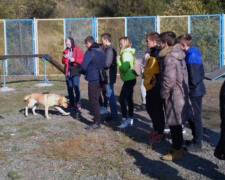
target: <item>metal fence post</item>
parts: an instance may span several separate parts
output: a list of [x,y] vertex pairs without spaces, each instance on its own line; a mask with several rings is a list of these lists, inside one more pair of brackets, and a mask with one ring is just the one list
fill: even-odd
[[[5,39],[4,37],[5,43],[5,55],[8,55],[8,50],[7,52],[8,47],[7,40],[7,29],[6,20],[4,20],[4,33]],[[4,69],[5,67],[4,72],[5,77],[8,73],[7,66],[8,68],[7,64],[7,60],[5,60],[4,63],[5,66]]]
[[188,15],[188,34],[191,34],[191,17],[192,16]]
[[126,38],[128,34],[127,31],[127,17],[125,17],[125,34]]
[[64,17],[63,21],[64,27],[64,48],[66,48],[65,40],[67,37],[67,28],[66,21],[67,21]]
[[[34,40],[33,47],[34,45],[33,50],[34,54],[38,54],[38,49],[37,45],[38,47],[37,40],[37,31],[38,33],[37,26],[37,22],[36,18],[33,18],[33,29],[34,27],[33,32],[33,42]],[[37,76],[39,71],[38,70],[38,63],[39,59],[37,58],[33,58],[35,59],[34,64],[34,75]]]
[[221,38],[220,36],[221,40],[221,47],[220,52],[221,50],[221,55],[220,66],[223,66],[224,64],[224,13],[222,13],[221,16]]
[[157,21],[156,24],[157,22],[157,31],[160,35],[160,16],[158,16],[156,17]]

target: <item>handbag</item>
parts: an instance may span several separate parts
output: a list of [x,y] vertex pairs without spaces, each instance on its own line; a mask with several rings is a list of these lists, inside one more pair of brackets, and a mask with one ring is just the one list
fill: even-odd
[[[70,63],[69,63],[70,77],[76,76],[80,75],[81,67],[81,66],[77,64],[75,65],[72,63],[74,62]],[[77,49],[76,51],[75,62],[77,58]]]
[[91,51],[93,59],[95,63],[99,73],[99,82],[101,85],[108,84],[108,79],[107,74],[105,69],[101,69],[99,66],[98,62],[97,62],[95,54]]

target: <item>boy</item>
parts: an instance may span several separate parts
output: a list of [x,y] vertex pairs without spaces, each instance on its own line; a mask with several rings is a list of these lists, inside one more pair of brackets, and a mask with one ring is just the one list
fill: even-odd
[[197,47],[191,46],[192,40],[192,36],[189,34],[184,34],[179,37],[178,36],[178,41],[180,44],[181,49],[185,51],[186,55],[186,58],[185,58],[187,66],[189,83],[189,95],[191,102],[193,110],[193,116],[188,120],[189,124],[190,127],[192,131],[193,139],[190,141],[186,141],[186,144],[188,151],[201,151],[202,147],[202,140],[203,134],[202,119],[201,115],[202,107],[202,99],[206,92],[205,86],[203,81],[204,77],[204,70],[201,57],[201,54]]
[[150,136],[150,141],[153,142],[157,142],[161,141],[164,137],[163,134],[165,123],[164,113],[163,108],[163,102],[160,96],[160,92],[161,82],[158,60],[157,59],[161,48],[159,45],[160,41],[159,34],[155,32],[156,33],[151,33],[147,35],[146,40],[147,48],[150,49],[150,55],[149,53],[146,59],[144,73],[144,84],[146,91],[146,109],[149,115],[152,120],[153,126],[154,131],[147,134],[147,136]]
[[188,115],[184,112],[186,104],[186,98],[188,95],[188,77],[186,65],[185,60],[185,53],[181,49],[179,44],[176,44],[176,33],[168,31],[160,34],[161,45],[162,49],[159,54],[160,60],[160,71],[162,75],[160,93],[161,97],[165,100],[165,110],[166,120],[168,125],[170,129],[172,141],[172,146],[169,151],[168,154],[163,156],[162,159],[170,161],[178,159],[183,157],[183,150],[182,146],[183,142],[182,126],[182,122],[186,117]]

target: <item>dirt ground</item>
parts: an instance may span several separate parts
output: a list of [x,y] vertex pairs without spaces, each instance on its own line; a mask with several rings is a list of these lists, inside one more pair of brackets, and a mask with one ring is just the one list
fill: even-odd
[[[207,92],[203,100],[203,109],[202,113],[203,117],[204,131],[203,152],[199,153],[190,153],[186,152],[182,160],[171,162],[162,161],[160,157],[165,154],[170,146],[171,141],[170,134],[166,134],[165,141],[151,145],[145,134],[152,130],[152,123],[146,112],[135,112],[135,121],[133,126],[121,131],[117,127],[120,121],[108,123],[103,122],[105,115],[102,115],[102,125],[101,129],[88,131],[84,129],[92,121],[92,117],[87,96],[87,84],[82,75],[80,85],[82,97],[82,110],[78,111],[70,110],[71,116],[62,116],[53,108],[50,109],[49,114],[52,119],[48,120],[44,117],[44,107],[40,106],[37,109],[38,116],[33,116],[30,110],[29,117],[24,117],[24,108],[26,104],[23,101],[23,97],[27,94],[34,92],[52,92],[67,96],[66,84],[63,76],[47,77],[54,85],[50,87],[42,87],[34,86],[43,80],[43,77],[7,77],[7,87],[15,89],[12,91],[4,92],[0,92],[0,114],[5,118],[0,120],[0,180],[16,179],[35,180],[101,180],[120,180],[124,179],[128,180],[151,179],[188,179],[192,180],[197,179],[225,179],[225,162],[217,159],[213,156],[214,149],[219,139],[220,124],[219,107],[219,92],[224,79],[222,78],[213,82],[209,81],[205,81]],[[140,78],[139,78],[134,92],[135,109],[140,108],[141,100],[139,86],[140,88]],[[115,91],[118,98],[122,83],[119,77],[115,86]],[[191,139],[191,133],[187,124],[184,139]]]

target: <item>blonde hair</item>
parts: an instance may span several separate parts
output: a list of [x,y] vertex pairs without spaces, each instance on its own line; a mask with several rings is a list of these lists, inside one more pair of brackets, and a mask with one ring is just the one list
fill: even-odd
[[127,37],[121,37],[119,40],[120,45],[121,43],[121,51],[127,48],[132,46],[132,41]]

